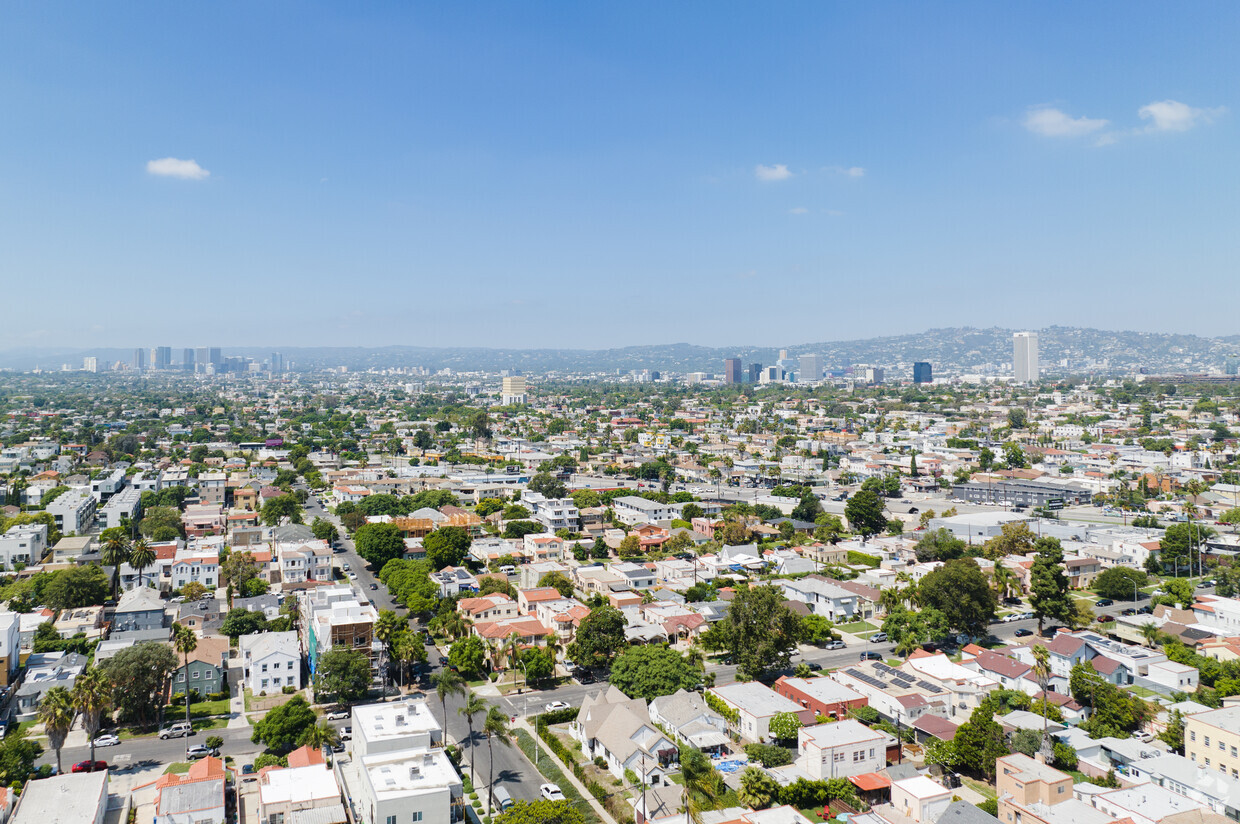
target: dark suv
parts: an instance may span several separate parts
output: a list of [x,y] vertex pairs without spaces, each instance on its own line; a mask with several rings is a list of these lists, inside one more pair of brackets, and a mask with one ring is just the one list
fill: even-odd
[[860,653],[860,660],[865,661],[869,660],[880,661],[884,660],[882,655],[877,652],[869,651]]

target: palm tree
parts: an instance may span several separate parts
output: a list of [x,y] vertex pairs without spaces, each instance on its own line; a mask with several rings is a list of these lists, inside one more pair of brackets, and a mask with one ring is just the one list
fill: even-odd
[[90,759],[93,763],[95,756],[95,737],[99,729],[102,713],[111,706],[113,697],[113,685],[102,669],[94,668],[80,675],[75,679],[72,697],[74,706],[81,715],[83,728],[89,737],[90,745]]
[[501,647],[501,652],[505,660],[505,666],[508,668],[513,668],[519,664],[519,656],[521,649],[521,638],[519,634],[514,631],[506,638]]
[[420,646],[410,632],[407,630],[399,634],[393,646],[393,660],[397,661],[401,688],[404,686],[403,679],[409,663],[416,659]]
[[[403,629],[407,630],[407,625],[392,610],[382,610],[374,624],[373,633],[375,638],[384,644],[384,648],[389,665],[393,658],[393,643],[399,631]],[[387,665],[383,671],[383,681],[384,695],[386,698]]]
[[50,743],[56,754],[57,773],[61,773],[61,749],[69,731],[75,714],[72,701],[72,696],[68,689],[58,686],[50,689],[46,692],[38,708],[37,720],[43,723]]
[[996,562],[993,568],[993,581],[996,592],[1001,601],[1007,598],[1015,578],[1013,571],[1001,563]]
[[489,768],[488,809],[494,811],[494,770],[493,743],[497,740],[505,746],[512,746],[512,736],[508,726],[508,716],[497,707],[492,705],[488,710],[483,726],[483,733],[487,736]]
[[172,639],[175,650],[183,655],[184,668],[186,720],[187,724],[191,723],[190,695],[189,688],[190,678],[188,666],[188,655],[197,648],[197,638],[193,631],[187,627],[176,622],[172,626]]
[[1035,644],[1031,650],[1034,660],[1032,671],[1042,693],[1042,713],[1044,725],[1042,741],[1042,746],[1044,750],[1048,748],[1049,740],[1047,729],[1047,718],[1049,706],[1048,689],[1051,673],[1048,648],[1041,644]]
[[1147,646],[1154,647],[1158,638],[1161,634],[1158,626],[1154,622],[1149,622],[1144,624],[1140,627],[1140,631],[1144,639]]
[[451,695],[463,695],[466,690],[464,679],[456,672],[445,667],[431,676],[430,680],[441,702],[443,714],[443,733],[446,739],[448,728],[446,710],[446,700]]
[[475,779],[475,758],[473,754],[473,741],[472,737],[474,720],[477,715],[488,711],[488,703],[472,692],[468,692],[463,706],[457,710],[466,719],[469,732],[470,762],[470,780],[472,785]]
[[112,582],[112,598],[116,599],[119,588],[121,566],[130,559],[130,547],[128,539],[122,534],[113,534],[104,544],[101,550],[101,558],[104,564],[113,567]]
[[290,619],[290,630],[297,632],[298,644],[303,660],[305,656],[304,643],[300,631],[301,613],[300,602],[297,597],[287,597],[284,603],[281,607],[281,611]]
[[322,721],[306,729],[298,741],[301,746],[309,746],[314,749],[321,749],[325,746],[333,746],[339,742],[339,734],[336,728]]
[[[703,812],[715,809],[718,805],[719,795],[719,774],[704,756],[699,758],[700,751],[693,751],[699,754],[687,759],[682,757],[682,773],[684,784],[684,798],[685,808],[689,818],[695,824],[701,824]],[[684,769],[688,760],[689,769]]]
[[130,551],[129,564],[138,572],[139,578],[138,584],[140,588],[143,584],[143,570],[154,565],[156,558],[154,551],[150,548],[145,538],[139,538],[134,541]]

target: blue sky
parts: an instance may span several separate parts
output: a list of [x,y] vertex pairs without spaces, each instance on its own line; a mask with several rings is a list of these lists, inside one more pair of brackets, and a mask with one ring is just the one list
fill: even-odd
[[1237,283],[1237,78],[1240,8],[1233,4],[1051,3],[124,3],[7,4],[0,27],[0,263],[8,306],[0,346],[384,345],[601,347],[668,342],[776,345],[913,332],[944,325],[1077,326],[1232,335]]

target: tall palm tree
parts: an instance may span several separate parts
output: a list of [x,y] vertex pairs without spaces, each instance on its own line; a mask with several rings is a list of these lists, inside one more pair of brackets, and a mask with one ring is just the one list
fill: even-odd
[[116,599],[119,588],[121,566],[130,559],[130,546],[127,537],[122,534],[114,534],[104,542],[101,552],[101,558],[104,564],[113,567],[112,582],[112,598]]
[[383,682],[384,696],[386,699],[386,687],[388,667],[393,659],[393,644],[398,634],[402,629],[407,631],[407,624],[391,610],[382,610],[374,624],[373,633],[375,638],[383,643],[388,665],[383,668]]
[[494,769],[493,744],[497,739],[503,746],[512,746],[512,736],[508,726],[508,716],[497,707],[492,705],[487,712],[483,726],[483,733],[487,736],[488,746],[489,773],[488,790],[488,809],[494,811]]
[[61,773],[61,749],[69,731],[75,714],[71,694],[67,688],[58,686],[50,689],[46,692],[38,708],[37,720],[44,724],[45,732],[56,755],[57,772]]
[[[694,756],[690,759],[682,759],[682,773],[684,784],[684,803],[689,819],[696,824],[702,824],[702,813],[717,808],[719,798],[719,774],[705,757],[700,758]],[[689,761],[690,769],[685,769],[687,760]]]
[[325,746],[333,746],[339,742],[339,733],[336,728],[325,722],[321,722],[306,729],[298,741],[299,745],[308,746],[314,749],[321,749]]
[[94,668],[75,678],[72,698],[74,706],[81,715],[83,728],[89,737],[90,745],[90,759],[93,763],[95,756],[95,737],[99,730],[102,713],[112,705],[114,686],[102,669]]
[[1051,673],[1048,648],[1041,644],[1035,644],[1031,650],[1034,660],[1032,671],[1042,693],[1042,713],[1044,725],[1042,740],[1042,746],[1044,750],[1049,749],[1048,724],[1047,719],[1049,706],[1048,689]]
[[1161,633],[1158,625],[1152,622],[1144,623],[1139,629],[1144,639],[1147,646],[1154,647],[1157,640]]
[[305,658],[304,642],[300,631],[301,615],[300,600],[295,596],[286,598],[284,603],[281,607],[281,611],[290,619],[290,630],[297,632],[298,643],[302,658]]
[[138,584],[140,588],[143,584],[143,570],[154,565],[156,558],[155,553],[149,546],[145,538],[139,538],[134,541],[130,551],[129,563],[138,573],[139,579]]
[[501,651],[504,658],[506,668],[513,668],[519,664],[519,657],[521,649],[521,638],[518,633],[512,632],[504,641],[501,647]]
[[463,695],[466,690],[464,679],[456,672],[446,667],[431,676],[430,680],[438,697],[440,698],[443,715],[443,734],[446,740],[448,727],[446,709],[446,699],[452,695]]
[[193,631],[187,627],[176,622],[172,626],[172,639],[175,650],[183,656],[184,667],[186,720],[187,724],[191,723],[190,696],[189,690],[190,678],[188,667],[188,655],[197,648],[197,638]]
[[468,692],[463,706],[457,710],[466,720],[469,732],[470,764],[470,780],[472,785],[475,779],[475,758],[473,752],[473,737],[474,719],[478,715],[488,711],[488,703],[472,692]]

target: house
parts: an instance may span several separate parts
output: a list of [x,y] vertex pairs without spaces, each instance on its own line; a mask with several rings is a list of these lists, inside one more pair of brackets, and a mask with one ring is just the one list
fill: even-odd
[[29,720],[34,717],[44,694],[53,687],[60,686],[71,691],[77,678],[86,668],[87,658],[81,654],[61,652],[33,653],[26,659],[26,674],[21,684],[15,692],[12,709],[19,721]]
[[681,689],[672,695],[657,697],[650,702],[648,710],[651,721],[668,730],[675,739],[708,753],[721,753],[729,741],[726,719],[708,707],[700,693]]
[[553,587],[543,587],[539,588],[518,590],[517,604],[519,613],[523,615],[533,615],[539,603],[563,600],[561,593]]
[[1110,824],[1112,817],[1104,816],[1088,804],[1073,798],[1073,777],[1018,752],[996,760],[996,780],[998,796],[998,820],[1004,824],[1025,824],[1030,821],[1045,824]]
[[438,572],[431,573],[429,577],[438,585],[441,597],[448,598],[463,592],[477,592],[479,585],[475,576],[466,567],[448,567]]
[[616,780],[624,780],[626,771],[631,770],[641,781],[651,785],[670,784],[667,767],[678,755],[678,747],[654,725],[644,699],[630,699],[614,686],[609,686],[606,690],[585,698],[577,717],[570,726],[570,734],[582,744],[582,750],[587,759],[603,758]]
[[157,591],[146,586],[127,591],[121,596],[113,617],[110,640],[131,639],[139,642],[149,640],[166,641],[170,631],[167,626],[166,613],[167,602],[161,599]]
[[890,721],[910,726],[927,714],[947,719],[953,712],[950,695],[940,686],[933,684],[918,684],[916,679],[883,664],[879,670],[879,662],[865,661],[850,667],[842,667],[829,673],[827,677],[866,697],[869,705]]
[[631,590],[644,590],[653,588],[656,580],[655,572],[645,565],[627,562],[616,562],[609,565],[610,570],[621,577]]
[[552,534],[539,533],[526,535],[522,542],[522,555],[530,562],[563,561],[566,543],[564,539]]
[[187,689],[197,691],[198,695],[204,697],[212,694],[229,691],[227,680],[228,663],[230,652],[230,642],[229,638],[205,637],[198,639],[195,649],[186,655],[178,654],[178,660],[183,663],[172,674],[170,692],[174,695],[185,693]]
[[488,595],[472,598],[465,598],[457,601],[457,609],[466,618],[476,623],[515,617],[519,614],[518,604],[503,593],[493,593]]
[[813,724],[815,717],[814,711],[778,694],[759,682],[739,682],[711,688],[710,692],[737,713],[736,731],[744,738],[752,742],[766,743],[769,733],[769,725],[772,718],[779,713],[788,712],[796,714],[803,725]]
[[[64,774],[26,783],[9,819],[12,824],[104,824],[109,805],[109,772],[105,770],[97,772]],[[13,790],[9,790],[5,802],[6,806],[12,803]]]
[[1020,691],[1032,695],[1040,689],[1032,674],[1032,667],[1028,664],[994,651],[968,644],[962,654],[961,666],[985,675],[998,682],[1002,689]]
[[867,727],[852,718],[840,721],[803,727],[799,730],[796,766],[815,780],[825,780],[876,772],[885,768],[889,737],[886,733]]
[[193,764],[184,775],[170,773],[162,775],[155,781],[156,795],[154,824],[200,824],[225,821],[225,792],[226,776],[223,762],[218,758],[207,756]]
[[921,775],[894,781],[891,785],[891,805],[897,813],[919,824],[934,824],[940,820],[952,802],[952,791],[926,776]]
[[303,637],[311,674],[316,673],[318,657],[329,649],[340,647],[363,652],[371,662],[372,671],[377,668],[381,645],[374,640],[374,624],[378,617],[377,611],[369,601],[362,603],[349,586],[326,586],[298,593],[303,607]]
[[171,588],[178,590],[191,582],[196,582],[213,591],[219,584],[219,553],[211,549],[201,550],[186,549],[177,552],[171,568]]
[[274,552],[277,557],[278,577],[277,581],[287,589],[292,585],[299,585],[311,582],[330,583],[332,579],[333,553],[326,540],[311,540],[291,543],[282,542],[275,545]]
[[827,716],[835,719],[847,717],[851,710],[868,705],[867,699],[862,695],[841,684],[826,678],[798,678],[782,676],[773,684],[772,689],[778,694],[793,701],[803,707],[813,710],[816,716]]
[[681,516],[679,510],[674,504],[663,504],[640,497],[634,496],[624,496],[612,500],[612,508],[617,519],[626,524],[651,523],[656,525],[662,522],[668,522]]
[[0,538],[0,569],[7,570],[18,569],[17,565],[26,566],[41,561],[47,550],[48,528],[45,523],[31,524],[11,526]]
[[778,583],[787,599],[806,603],[813,614],[821,615],[836,623],[844,623],[857,619],[859,611],[859,595],[828,581],[823,576],[811,575],[797,580],[780,579]]
[[0,613],[0,686],[6,687],[10,686],[17,672],[20,663],[21,641],[21,614],[6,611]]
[[96,537],[91,535],[84,536],[65,536],[53,548],[53,563],[75,563],[83,556],[96,552],[98,548]]
[[274,692],[292,686],[296,691],[302,688],[301,671],[301,654],[298,634],[294,631],[284,632],[267,632],[241,636],[238,641],[245,687],[255,696],[265,692]]
[[102,638],[104,630],[104,606],[89,606],[62,610],[54,623],[54,627],[63,639],[68,639],[81,634],[92,640]]
[[342,824],[348,820],[335,774],[327,765],[322,751],[304,746],[288,754],[289,767],[265,769],[260,772],[258,791],[258,824]]

